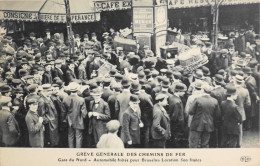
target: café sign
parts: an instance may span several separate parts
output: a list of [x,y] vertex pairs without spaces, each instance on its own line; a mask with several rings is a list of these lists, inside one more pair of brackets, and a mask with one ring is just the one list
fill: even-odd
[[[71,22],[74,23],[82,23],[100,21],[100,13],[89,13],[87,14],[71,14]],[[66,15],[62,14],[40,14],[40,20],[44,22],[50,22],[61,23],[65,23],[66,21]]]
[[[188,8],[195,7],[210,6],[214,4],[215,2],[216,1],[221,1],[219,0],[168,0],[168,7],[169,9],[178,8]],[[259,0],[222,0],[224,1],[220,4],[223,5],[229,5],[242,4],[259,3]]]
[[26,21],[38,21],[38,13],[34,12],[27,12],[11,11],[0,11],[0,19],[7,20],[11,20]]
[[133,8],[133,29],[134,33],[139,32],[143,32],[152,33],[153,31],[154,26],[153,23],[153,8]]
[[107,11],[118,10],[122,10],[131,9],[131,1],[98,1],[94,2],[94,4],[97,12],[98,11]]

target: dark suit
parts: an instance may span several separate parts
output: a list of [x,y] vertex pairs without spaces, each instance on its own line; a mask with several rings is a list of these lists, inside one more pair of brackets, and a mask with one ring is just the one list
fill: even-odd
[[209,147],[208,143],[210,138],[210,133],[214,131],[215,129],[215,123],[219,121],[220,113],[220,111],[218,101],[209,95],[204,95],[194,100],[194,101],[191,105],[189,114],[193,116],[190,127],[190,133],[189,144],[190,148],[198,148],[199,143],[201,140],[201,148],[205,148]]
[[64,80],[64,74],[62,70],[55,67],[52,72],[52,78],[59,77],[63,82]]
[[2,137],[1,142],[6,146],[11,146],[17,143],[19,139],[20,135],[20,132],[18,124],[13,114],[8,110],[3,109],[1,110],[0,111],[0,134]]
[[131,95],[130,91],[122,90],[124,91],[117,96],[117,100],[115,106],[115,115],[119,121],[122,126],[122,121],[124,112],[126,111],[129,106],[130,97]]
[[85,118],[87,114],[87,111],[85,101],[82,97],[80,97],[75,94],[71,94],[71,95],[66,98],[65,98],[64,102],[65,108],[67,114],[65,119],[67,120],[69,127],[68,135],[69,139],[69,147],[71,148],[75,147],[74,144],[74,139],[76,136],[76,148],[81,148],[82,144],[82,130],[85,128],[83,118]]
[[127,142],[132,140],[132,143],[133,145],[140,144],[140,126],[139,128],[140,120],[140,115],[132,109],[133,108],[128,107],[123,114],[122,119],[122,123],[121,138],[124,143],[128,143]]
[[151,133],[153,140],[154,138],[154,143],[155,147],[161,148],[165,148],[165,144],[166,140],[170,139],[171,135],[170,130],[170,119],[167,113],[163,107],[159,104],[158,103],[154,105],[153,110],[153,123],[151,129]]
[[65,82],[67,86],[73,79],[77,79],[76,78],[75,72],[69,69],[67,69],[65,77]]
[[99,140],[99,139],[103,134],[107,133],[106,124],[109,121],[110,117],[110,112],[108,104],[102,98],[98,104],[97,103],[97,108],[94,101],[91,101],[90,103],[89,112],[98,112],[99,114],[99,116],[98,117],[94,116],[90,117],[89,126],[89,134],[93,134],[94,138],[95,145],[96,144],[97,144]]
[[103,89],[103,93],[102,96],[101,96],[103,100],[107,102],[109,97],[109,96],[113,95],[114,92],[109,88],[111,87],[106,87]]
[[231,148],[235,148],[237,145],[239,137],[240,132],[239,125],[238,123],[242,123],[242,118],[238,111],[238,106],[234,103],[236,102],[229,100],[225,100],[227,101],[223,101],[221,105],[221,112],[223,124],[223,129],[222,136],[221,147],[225,148],[229,147]]
[[153,114],[152,109],[153,111],[153,105],[151,96],[144,92],[140,91],[140,93],[138,95],[140,101],[139,105],[141,112],[141,119],[145,127],[141,128],[141,144],[145,147],[147,148],[149,145],[149,141],[150,129],[152,125]]
[[115,112],[115,106],[117,95],[120,93],[117,92],[113,94],[114,95],[109,96],[107,103],[108,103],[110,110],[111,115],[111,119],[116,119],[119,117],[116,117]]
[[29,138],[30,146],[33,147],[39,147],[43,148],[44,146],[44,128],[42,123],[39,123],[39,115],[36,113],[29,111],[28,111],[25,119],[27,126],[29,134]]
[[45,71],[42,76],[42,84],[52,84],[53,80],[53,78],[51,72],[47,72]]
[[44,122],[43,123],[45,127],[45,143],[46,143],[50,142],[50,146],[58,146],[59,144],[59,137],[58,126],[58,122],[59,118],[58,113],[54,104],[52,100],[47,98],[43,96],[40,97],[39,102],[38,110],[39,110],[38,114],[44,118]]

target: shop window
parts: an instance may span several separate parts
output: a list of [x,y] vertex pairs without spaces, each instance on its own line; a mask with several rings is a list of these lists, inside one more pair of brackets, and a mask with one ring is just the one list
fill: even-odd
[[7,28],[7,33],[11,34],[9,33],[14,33],[24,31],[24,22],[12,21],[6,21],[5,24],[6,30]]

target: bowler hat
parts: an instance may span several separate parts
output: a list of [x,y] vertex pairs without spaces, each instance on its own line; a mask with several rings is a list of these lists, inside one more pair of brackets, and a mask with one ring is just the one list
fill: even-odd
[[130,97],[130,102],[139,103],[140,103],[139,97],[137,95],[133,95],[133,93]]
[[219,83],[220,84],[224,84],[225,83],[224,80],[223,76],[219,74],[216,74],[214,78],[215,78],[215,82]]
[[125,87],[129,87],[130,85],[130,80],[126,77],[124,77],[122,81],[122,86]]
[[138,78],[141,79],[145,78],[145,73],[142,71],[141,70],[138,74]]
[[236,93],[236,89],[234,85],[232,84],[227,84],[225,87],[227,91],[226,92],[227,95],[232,95]]
[[162,84],[163,89],[164,88],[168,88],[170,85],[170,81],[167,79],[163,79]]
[[211,86],[207,84],[203,84],[205,85],[202,85],[203,90],[206,92],[210,93],[214,88]]
[[131,90],[135,91],[139,91],[141,88],[141,87],[138,81],[133,81],[131,85]]
[[203,79],[203,72],[200,70],[196,70],[194,74],[194,77],[198,79]]
[[115,78],[118,80],[122,80],[123,78],[123,77],[120,73],[116,73],[118,74],[115,74]]
[[245,67],[243,70],[244,73],[249,74],[253,73],[250,67]]
[[208,76],[210,75],[210,71],[209,68],[205,67],[207,66],[202,66],[202,69],[203,75]]
[[27,87],[27,88],[30,93],[34,92],[35,90],[38,86],[38,84],[32,84]]
[[175,87],[175,91],[178,92],[185,92],[187,89],[186,85],[182,83],[177,83]]
[[109,73],[110,75],[111,76],[115,76],[117,72],[116,69],[112,68]]

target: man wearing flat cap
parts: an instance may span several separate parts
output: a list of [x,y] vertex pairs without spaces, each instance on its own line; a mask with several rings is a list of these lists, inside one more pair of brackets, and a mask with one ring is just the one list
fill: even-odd
[[[68,126],[68,140],[69,148],[81,148],[82,146],[82,142],[83,136],[82,134],[85,127],[84,124],[84,118],[86,117],[87,113],[87,111],[85,101],[83,98],[78,96],[77,92],[79,88],[79,86],[77,83],[74,82],[70,83],[68,87],[71,93],[66,99],[65,97],[64,103],[66,112],[65,117],[61,118],[64,119],[64,122],[67,122]],[[76,139],[76,145],[75,147],[74,141]]]
[[232,84],[228,84],[226,87],[227,91],[227,99],[221,103],[221,108],[222,124],[222,132],[221,147],[224,148],[236,148],[239,139],[240,129],[239,131],[239,126],[242,122],[242,118],[239,112],[238,111],[238,107],[235,102],[235,101],[237,98],[236,89]]
[[29,143],[31,147],[35,147],[42,148],[44,147],[44,131],[43,118],[41,115],[40,117],[37,110],[38,108],[38,100],[34,98],[32,98],[28,100],[29,110],[26,115],[25,119],[27,126],[29,134]]
[[157,103],[154,105],[153,110],[153,120],[151,128],[151,133],[153,141],[153,148],[166,148],[165,144],[167,140],[169,140],[171,136],[170,122],[170,118],[168,114],[164,108],[168,103],[168,96],[165,94],[158,94],[155,98],[155,99]]
[[121,134],[121,138],[124,143],[126,148],[137,147],[141,146],[140,145],[140,127],[141,129],[144,125],[141,120],[141,114],[139,106],[140,101],[137,95],[131,95],[130,98],[129,102],[129,106],[124,112],[122,117],[122,121],[121,125],[122,127]]
[[19,140],[20,136],[20,131],[18,123],[15,118],[10,107],[12,106],[11,100],[13,100],[9,97],[2,96],[0,102],[0,106],[1,104],[2,108],[0,112],[0,134],[1,142],[4,147],[9,147],[16,146],[16,144]]

